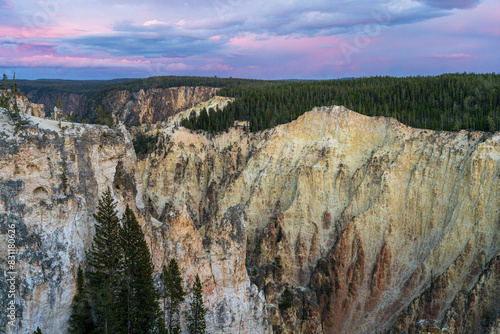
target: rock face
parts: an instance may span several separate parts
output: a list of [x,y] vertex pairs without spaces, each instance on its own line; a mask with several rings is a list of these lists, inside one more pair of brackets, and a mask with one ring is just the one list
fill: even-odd
[[[130,172],[134,169],[135,155],[130,144],[120,132],[89,125],[73,125],[63,122],[69,128],[64,131],[58,128],[57,122],[36,118],[30,118],[30,125],[25,126],[16,133],[4,114],[0,112],[0,216],[2,247],[7,245],[7,226],[15,223],[15,240],[17,248],[16,279],[16,294],[17,316],[14,327],[7,325],[5,312],[0,315],[1,333],[32,333],[38,325],[47,333],[65,333],[75,286],[76,269],[83,259],[92,239],[94,221],[92,217],[100,194],[112,182],[117,165],[121,164]],[[7,277],[6,254],[2,248],[1,273],[3,278]],[[2,281],[1,297],[3,306],[10,300]],[[120,199],[120,192],[115,189],[115,198]],[[143,200],[138,193],[139,204]],[[68,176],[64,182],[63,174]]]
[[[242,206],[236,206],[228,209],[221,221],[217,222],[207,230],[204,237],[197,228],[184,208],[179,211],[173,210],[167,212],[164,225],[154,220],[152,232],[153,261],[158,272],[172,257],[177,260],[184,278],[185,290],[191,291],[194,281],[195,275],[199,274],[204,290],[205,305],[207,309],[207,332],[212,333],[271,333],[271,325],[266,310],[265,296],[255,285],[251,285],[245,268],[246,244],[246,219]],[[187,302],[182,311],[184,318],[188,309]],[[183,326],[187,323],[182,321]]]
[[45,116],[45,108],[43,104],[38,104],[30,102],[28,98],[23,94],[18,94],[16,97],[17,103],[20,109],[20,111],[26,114],[37,117],[44,118]]
[[[33,116],[43,118],[45,117],[45,105],[41,104],[32,103],[25,94],[21,93],[17,93],[19,94],[16,94],[16,101],[19,108],[20,112]],[[0,91],[0,95],[5,94],[5,91],[1,90]],[[12,98],[10,102],[11,104],[14,102]],[[7,94],[11,92],[9,90]]]
[[[241,204],[246,212],[248,233],[247,262],[253,283],[264,289],[276,331],[291,332],[310,332],[310,328],[326,333],[365,333],[388,330],[410,303],[420,297],[437,277],[445,274],[444,287],[432,302],[429,317],[441,320],[460,290],[470,291],[487,263],[500,252],[499,145],[500,135],[468,132],[449,133],[409,128],[392,119],[366,117],[339,107],[315,109],[295,121],[258,134],[248,134],[234,130],[212,138],[174,127],[165,129],[157,151],[139,164],[147,200],[152,214],[162,221],[169,208],[185,204],[191,218],[200,229],[220,220],[228,208]],[[293,286],[294,306],[283,313],[276,311],[284,286]],[[495,296],[488,295],[490,301],[499,301]],[[302,307],[295,306],[302,299]]]
[[208,100],[216,94],[218,88],[199,86],[197,87],[178,87],[163,89],[149,89],[132,92],[124,90],[98,91],[94,96],[94,93],[85,93],[81,94],[57,91],[41,92],[37,90],[28,92],[28,98],[46,105],[48,110],[52,110],[58,103],[58,99],[63,102],[62,108],[66,114],[74,114],[79,121],[85,119],[87,123],[95,120],[98,104],[102,105],[105,111],[114,113],[122,123],[131,124],[154,123],[160,121],[165,121],[169,117],[186,110]]
[[[446,328],[452,333],[495,333],[499,324],[500,188],[500,134],[469,132],[448,133],[408,128],[393,119],[363,116],[342,107],[316,108],[290,123],[253,135],[236,128],[213,137],[171,125],[150,131],[158,136],[155,151],[137,162],[127,130],[114,131],[102,126],[62,124],[63,131],[56,122],[34,118],[17,132],[3,114],[0,124],[0,218],[2,238],[6,239],[6,227],[13,222],[17,226],[19,261],[17,329],[8,329],[5,314],[0,316],[1,329],[9,333],[30,333],[38,326],[47,333],[65,333],[77,268],[92,240],[95,207],[102,190],[111,185],[121,213],[128,202],[136,211],[150,245],[156,272],[174,256],[179,263],[186,290],[190,292],[196,272],[203,282],[209,333],[334,333],[413,332]],[[118,114],[128,118],[126,96]],[[291,291],[290,304],[283,303],[285,287]],[[137,113],[146,119],[156,117],[145,109]],[[2,285],[2,302],[8,301],[6,285]],[[5,278],[7,263],[2,257],[1,267]],[[144,92],[140,101],[151,101]],[[69,179],[63,183],[63,171]]]
[[199,103],[208,100],[216,94],[217,88],[207,87],[174,87],[176,88],[139,90],[138,92],[122,91],[111,91],[102,100],[104,110],[113,112],[121,122],[129,124],[155,123],[161,121],[166,121],[168,117],[195,106]]
[[123,213],[126,202],[135,209],[153,251],[153,260],[158,271],[173,256],[180,262],[187,292],[191,290],[196,272],[202,277],[207,306],[210,310],[207,315],[209,329],[220,333],[270,333],[270,327],[263,293],[251,285],[245,268],[246,220],[242,207],[229,208],[222,220],[205,234],[211,241],[204,240],[186,212],[171,210],[165,223],[160,223],[150,217],[144,210],[142,188],[130,136],[125,129],[113,130],[101,126],[67,123],[28,117],[30,123],[17,131],[6,115],[0,112],[0,221],[2,245],[1,270],[2,276],[0,297],[4,306],[10,301],[6,279],[9,270],[7,261],[8,227],[15,223],[17,253],[16,274],[16,319],[14,327],[10,326],[5,311],[0,317],[0,333],[32,333],[39,325],[45,333],[66,333],[71,303],[75,289],[76,270],[85,257],[85,251],[90,247],[94,231],[93,217],[100,194],[109,186],[118,202],[118,212]]

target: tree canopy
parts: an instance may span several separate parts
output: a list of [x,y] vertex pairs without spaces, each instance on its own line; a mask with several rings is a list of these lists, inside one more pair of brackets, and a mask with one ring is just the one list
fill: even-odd
[[461,129],[497,132],[500,127],[500,74],[463,74],[447,74],[438,76],[397,78],[391,77],[378,77],[338,80],[287,82],[283,81],[269,82],[262,82],[222,88],[217,94],[236,98],[234,102],[228,104],[223,111],[213,110],[193,115],[182,121],[182,125],[194,130],[203,130],[212,132],[223,131],[232,126],[235,120],[248,121],[251,131],[259,131],[289,122],[315,107],[320,106],[341,105],[365,115],[394,117],[406,125],[418,128],[455,131]]

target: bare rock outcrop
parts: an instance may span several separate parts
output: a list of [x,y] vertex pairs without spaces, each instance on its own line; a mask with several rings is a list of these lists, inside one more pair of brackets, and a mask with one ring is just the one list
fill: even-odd
[[[47,333],[65,333],[75,287],[76,271],[92,240],[94,220],[92,216],[96,207],[99,196],[105,188],[111,185],[117,165],[121,164],[133,176],[135,157],[132,146],[123,133],[98,126],[62,123],[68,129],[62,130],[55,121],[33,117],[28,117],[29,123],[16,131],[6,115],[0,112],[0,216],[2,249],[7,245],[8,226],[14,225],[14,238],[16,247],[15,280],[16,317],[14,327],[7,324],[6,311],[0,315],[0,331],[7,333],[31,333],[39,326]],[[2,282],[8,275],[9,268],[6,260],[7,252],[2,251],[1,262]],[[2,285],[1,294],[2,304],[6,305],[11,300]],[[121,201],[121,193],[115,188],[114,197]],[[142,194],[137,194],[138,207],[142,202]],[[130,203],[136,207],[135,199]]]
[[[31,102],[25,94],[21,93],[16,93],[16,101],[20,112],[26,114],[37,117],[44,118],[45,116],[45,106],[42,104],[38,104]],[[11,94],[10,90],[6,92],[0,89],[0,95],[5,94],[8,96]],[[13,98],[11,98],[10,102],[11,106],[14,103]]]

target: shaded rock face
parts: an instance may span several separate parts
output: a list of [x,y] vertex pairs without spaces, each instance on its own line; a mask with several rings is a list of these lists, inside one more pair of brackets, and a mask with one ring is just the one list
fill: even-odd
[[110,91],[103,100],[103,106],[104,110],[113,112],[121,122],[128,124],[132,124],[153,123],[167,120],[167,118],[187,109],[195,106],[200,102],[209,100],[215,94],[218,89],[210,87],[174,87],[176,88],[139,90],[138,92],[122,91]]
[[444,317],[438,317],[443,311],[436,307],[441,304],[440,300],[444,294],[443,290],[449,288],[446,283],[449,279],[450,273],[456,269],[452,267],[448,268],[445,273],[435,279],[423,294],[411,303],[391,329],[390,333],[399,333],[404,330],[409,333],[418,333],[423,331],[422,326],[445,329],[450,333],[497,333],[498,328],[498,319],[500,315],[500,256],[496,256],[485,266],[471,290],[464,289],[459,292],[449,307],[444,313]]
[[[26,94],[30,101],[34,101],[40,104],[45,105],[47,111],[52,111],[58,104],[58,100],[61,100],[63,103],[62,108],[66,114],[70,114],[81,115],[85,110],[85,104],[88,100],[89,97],[85,94],[81,94],[65,92],[51,92],[27,91]],[[88,117],[86,120],[89,121]]]
[[[16,133],[6,116],[2,114],[0,120],[0,190],[1,269],[2,285],[9,267],[6,262],[7,228],[11,223],[15,225],[16,263],[16,318],[14,327],[8,325],[5,311],[0,316],[0,331],[7,333],[32,333],[39,325],[45,333],[65,333],[75,286],[76,270],[91,242],[94,229],[93,215],[100,194],[110,185],[118,164],[131,173],[135,160],[135,154],[122,133],[97,126],[87,125],[76,125],[65,131],[60,130],[55,121],[30,118],[30,125],[24,126]],[[0,297],[4,306],[11,300],[2,286]],[[115,199],[120,200],[120,194],[115,191]],[[67,174],[67,181],[63,181],[63,173]]]
[[[470,291],[487,263],[499,253],[499,181],[500,135],[464,131],[453,133],[408,128],[393,119],[363,116],[339,107],[314,109],[293,122],[256,134],[233,130],[212,138],[176,127],[163,129],[163,147],[138,163],[151,213],[160,220],[164,218],[167,208],[183,205],[196,226],[203,229],[220,220],[228,208],[242,204],[247,217],[247,263],[252,282],[264,290],[276,331],[306,333],[313,327],[320,333],[369,333],[390,329],[404,310],[424,293],[437,277],[446,276],[428,311],[440,322],[460,290]],[[293,300],[302,300],[301,312],[296,304],[284,312],[279,310],[278,304],[285,285],[292,287]],[[416,322],[425,316],[423,309],[411,322]]]
[[[156,270],[160,272],[163,265],[167,265],[171,258],[175,258],[178,262],[184,281],[184,287],[188,294],[192,291],[195,275],[198,274],[203,285],[204,301],[207,308],[207,332],[212,333],[271,333],[271,325],[267,315],[265,298],[262,292],[255,285],[251,285],[247,275],[245,264],[246,228],[246,220],[244,212],[241,206],[235,206],[227,210],[222,220],[216,223],[207,230],[205,236],[196,227],[185,208],[178,211],[169,211],[163,224],[156,221],[152,228],[152,248],[153,260]],[[181,313],[185,319],[188,310],[188,303],[185,303]],[[182,321],[184,331],[186,322]]]

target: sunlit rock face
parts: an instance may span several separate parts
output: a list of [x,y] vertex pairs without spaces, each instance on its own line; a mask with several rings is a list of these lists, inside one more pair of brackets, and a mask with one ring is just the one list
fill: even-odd
[[[17,93],[15,101],[16,102],[20,112],[33,116],[39,117],[41,118],[45,117],[45,106],[42,104],[38,104],[31,102],[25,94],[21,93]],[[0,96],[4,94],[8,96],[12,93],[9,89],[8,91],[0,90]],[[14,99],[10,97],[9,101],[12,106],[14,103]]]
[[[158,149],[139,163],[146,198],[153,214],[160,220],[165,219],[168,208],[183,205],[198,229],[208,228],[222,217],[228,208],[242,205],[247,217],[247,263],[252,282],[264,289],[276,332],[305,332],[344,333],[370,333],[391,328],[403,312],[431,287],[439,290],[432,299],[432,308],[426,304],[410,322],[414,323],[424,317],[441,321],[459,291],[471,291],[489,261],[499,253],[499,183],[500,135],[465,131],[454,133],[409,128],[392,119],[364,116],[341,107],[315,108],[292,122],[260,133],[250,134],[234,129],[214,137],[175,127],[163,129]],[[277,307],[285,285],[294,291],[293,307],[281,313]],[[499,300],[493,295],[488,295],[489,300]]]

